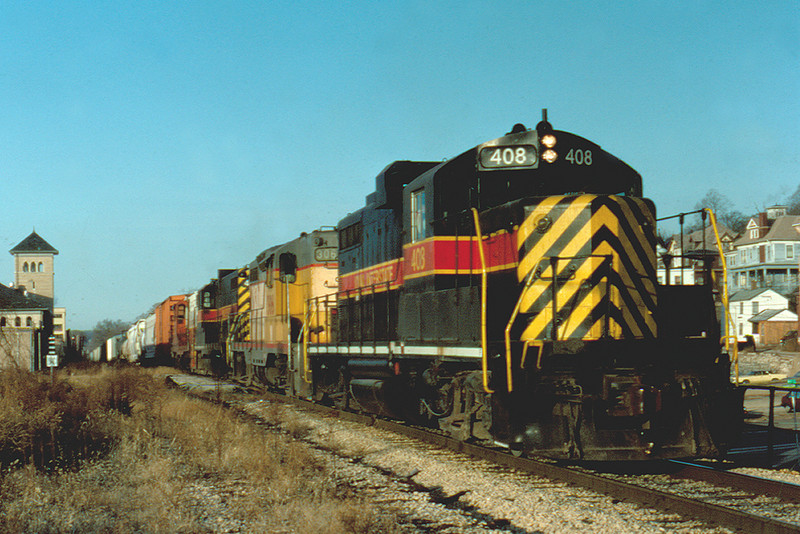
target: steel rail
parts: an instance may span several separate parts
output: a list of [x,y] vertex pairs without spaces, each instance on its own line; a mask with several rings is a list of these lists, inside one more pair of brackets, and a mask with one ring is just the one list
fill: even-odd
[[672,477],[706,482],[713,485],[741,490],[756,495],[763,495],[773,497],[784,501],[800,503],[800,485],[727,471],[709,466],[685,461],[670,460],[669,464],[674,465],[678,470],[670,473]]

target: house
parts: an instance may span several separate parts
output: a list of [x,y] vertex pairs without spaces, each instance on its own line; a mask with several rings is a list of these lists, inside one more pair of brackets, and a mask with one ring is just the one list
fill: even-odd
[[787,320],[788,315],[781,312],[787,312],[795,317],[793,323],[787,327],[778,335],[778,339],[796,327],[797,321],[796,315],[788,310],[789,302],[787,298],[774,290],[766,288],[747,290],[741,290],[732,294],[729,299],[729,310],[736,329],[735,333],[740,341],[746,341],[746,336],[752,336],[757,343],[765,343],[760,338],[760,323],[772,320],[773,324],[769,325],[771,339],[774,334],[773,330],[781,328],[776,323]]
[[[32,371],[41,369],[45,366],[44,355],[50,347],[49,339],[54,330],[55,274],[54,257],[59,252],[34,231],[30,235],[9,251],[14,258],[15,274],[15,283],[13,287],[0,285],[0,368],[10,366],[21,367]],[[66,310],[59,307],[59,341],[64,339]]]
[[724,225],[718,224],[716,234],[713,227],[709,225],[704,228],[685,234],[678,234],[672,235],[667,244],[666,248],[659,251],[658,270],[657,274],[660,285],[692,285],[705,283],[705,268],[703,258],[708,258],[711,263],[710,267],[714,272],[714,279],[719,281],[722,271],[717,240],[717,232],[722,246],[723,253],[730,251],[737,234]]
[[753,331],[758,333],[754,337],[760,345],[774,345],[780,343],[784,336],[788,333],[796,329],[798,319],[798,315],[792,311],[786,310],[769,309],[763,311],[747,320],[753,324]]
[[794,226],[800,222],[800,216],[786,215],[787,208],[783,206],[773,206],[749,220],[742,236],[733,243],[732,250],[726,254],[729,288],[731,292],[764,288],[770,288],[785,296],[798,290],[798,256],[800,256],[800,236]]
[[52,322],[51,311],[49,305],[27,293],[24,289],[15,289],[0,284],[0,368],[17,367],[32,371],[40,369],[41,347],[47,344],[41,338],[47,327]]

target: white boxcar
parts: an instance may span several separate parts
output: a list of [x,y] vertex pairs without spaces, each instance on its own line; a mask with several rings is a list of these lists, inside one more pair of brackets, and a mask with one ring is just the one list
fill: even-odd
[[146,360],[152,360],[155,358],[156,344],[156,317],[155,313],[153,313],[145,318],[145,329],[143,339],[143,358]]
[[143,318],[131,325],[125,335],[125,340],[122,347],[122,357],[130,362],[137,362],[142,357],[144,344],[144,338],[146,326]]

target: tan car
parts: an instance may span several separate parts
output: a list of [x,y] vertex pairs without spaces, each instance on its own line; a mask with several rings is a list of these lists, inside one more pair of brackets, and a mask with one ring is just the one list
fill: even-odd
[[768,385],[783,381],[787,379],[787,374],[783,373],[774,373],[767,371],[753,371],[753,372],[740,377],[740,383],[747,385]]

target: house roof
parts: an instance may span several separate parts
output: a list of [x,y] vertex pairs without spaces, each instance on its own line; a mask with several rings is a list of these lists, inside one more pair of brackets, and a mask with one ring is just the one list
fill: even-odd
[[777,217],[764,237],[756,238],[751,238],[749,232],[744,232],[740,238],[733,245],[738,246],[759,242],[774,241],[800,241],[800,236],[793,226],[800,223],[800,216],[790,215]]
[[[697,250],[703,247],[703,232],[702,228],[683,236],[683,245],[686,251]],[[716,250],[716,236],[713,226],[710,225],[705,227],[705,241],[706,249]],[[726,237],[731,240],[735,239],[737,234],[721,223],[716,226],[721,240],[725,240]],[[671,248],[681,248],[681,238],[680,234],[673,234],[671,237]]]
[[781,314],[789,314],[788,320],[793,322],[797,320],[797,315],[787,310],[783,309],[767,309],[769,310],[764,310],[748,319],[749,322],[758,323],[758,322],[767,321]]
[[768,288],[758,288],[760,289],[742,290],[738,291],[730,296],[729,299],[730,302],[739,301],[746,301],[750,300],[763,293],[767,291],[773,291]]
[[4,285],[0,284],[0,310],[30,310],[34,309],[38,310],[45,309],[49,308],[29,295],[19,290],[8,287]]
[[779,314],[784,310],[770,309],[768,310],[764,310],[753,316],[748,319],[748,321],[755,323],[768,320],[773,317]]
[[18,253],[33,252],[46,252],[58,255],[58,251],[34,231],[16,246],[9,251],[13,255]]

